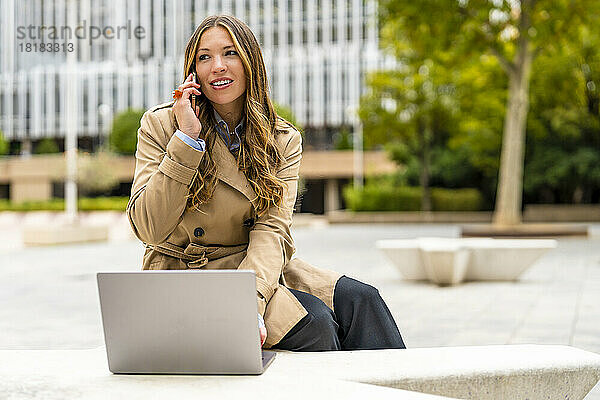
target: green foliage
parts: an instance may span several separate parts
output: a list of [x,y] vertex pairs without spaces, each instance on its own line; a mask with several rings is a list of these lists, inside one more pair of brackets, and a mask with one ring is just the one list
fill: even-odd
[[299,125],[296,121],[294,114],[290,107],[284,105],[276,104],[278,103],[273,103],[277,115],[289,122],[302,132],[303,128],[303,127]]
[[531,110],[528,122],[528,145],[526,159],[524,182],[525,197],[528,202],[561,203],[597,202],[600,196],[600,48],[599,29],[580,28],[578,42],[558,48],[539,57],[534,66],[536,71],[544,72],[532,75]]
[[55,199],[44,201],[30,201],[18,203],[13,203],[8,200],[0,199],[0,211],[64,211],[65,207],[63,199]]
[[[495,180],[498,172],[502,139],[502,131],[505,113],[506,93],[507,80],[495,58],[483,55],[478,59],[463,63],[459,69],[455,71],[455,82],[457,89],[457,99],[459,111],[456,115],[456,130],[448,139],[447,148],[453,151],[459,151],[467,156],[466,162],[481,175],[487,179]],[[465,180],[461,186],[471,186],[476,183],[470,184]]]
[[[484,195],[486,209],[493,205],[499,159],[504,108],[504,86],[506,81],[499,72],[498,62],[489,57],[484,57],[483,61],[466,64],[459,70],[453,70],[447,84],[437,86],[438,94],[434,96],[433,103],[416,103],[409,100],[418,98],[404,82],[399,83],[397,92],[391,95],[391,81],[406,80],[409,85],[412,79],[396,71],[380,72],[372,77],[371,94],[363,98],[360,111],[365,127],[364,132],[366,147],[384,146],[393,161],[404,168],[403,173],[409,185],[420,186],[423,168],[422,146],[423,141],[418,133],[418,127],[424,125],[418,119],[406,118],[406,113],[413,113],[418,118],[430,119],[432,128],[429,146],[429,159],[427,167],[431,186],[454,188],[467,187],[478,187]],[[449,74],[440,67],[440,75]],[[399,103],[404,111],[397,109]]]
[[482,209],[483,199],[482,195],[477,189],[471,188],[454,189],[434,188],[432,190],[432,203],[434,211],[478,211]]
[[44,138],[35,146],[34,153],[37,154],[48,154],[59,153],[59,147],[54,139],[50,138]]
[[0,156],[8,153],[9,149],[9,144],[4,138],[2,131],[0,131]]
[[[120,211],[125,211],[129,198],[127,197],[100,197],[96,198],[78,198],[78,211],[105,211],[109,210]],[[46,201],[16,203],[12,203],[7,200],[0,199],[0,211],[64,211],[65,207],[64,199],[54,199]]]
[[379,15],[381,31],[381,41],[384,48],[401,60],[430,58],[445,65],[466,60],[472,57],[479,58],[483,53],[491,54],[512,63],[518,49],[519,38],[526,37],[532,48],[541,51],[562,47],[566,43],[571,43],[580,26],[595,26],[600,16],[600,2],[593,0],[540,0],[534,1],[490,0],[422,0],[418,1],[404,0],[379,0]]
[[597,148],[581,147],[571,152],[559,147],[544,146],[543,151],[535,152],[526,166],[526,178],[524,182],[524,190],[532,197],[532,201],[570,203],[591,202],[592,189],[598,190],[600,186],[600,152]]
[[82,198],[78,199],[78,209],[81,211],[110,211],[108,210],[117,211],[125,211],[127,204],[129,200],[129,197],[98,197],[94,198]]
[[401,142],[415,155],[422,153],[424,145],[435,145],[443,142],[453,128],[455,121],[453,115],[457,110],[455,86],[447,82],[445,71],[434,64],[429,59],[422,64],[407,67],[399,71],[384,71],[370,74],[366,80],[371,92],[361,99],[359,115],[363,123],[365,148],[371,148],[378,144],[382,144],[394,141]]
[[420,188],[410,187],[402,187],[365,185],[362,190],[357,190],[350,186],[344,187],[343,194],[348,208],[353,211],[416,211],[421,209],[421,192]]
[[[391,144],[395,151],[391,157],[397,161],[419,166],[419,184],[429,187],[432,153],[435,148],[443,146],[456,127],[457,99],[455,85],[449,83],[447,71],[429,59],[411,64],[406,64],[401,70],[376,72],[370,75],[367,80],[372,91],[361,99],[359,115],[363,122],[365,147],[369,148],[383,144]],[[427,207],[428,199],[423,198],[423,208]]]
[[128,109],[128,110],[118,113],[113,120],[109,138],[111,149],[116,152],[122,154],[134,154],[137,142],[137,131],[140,126],[140,121],[144,111],[140,109]]
[[[349,209],[353,211],[421,211],[422,188],[418,187],[384,185],[380,184],[366,184],[362,190],[356,190],[351,185],[344,188],[343,194]],[[483,202],[482,194],[475,189],[454,189],[432,188],[432,205],[433,211],[479,211]]]
[[352,136],[348,128],[344,126],[334,136],[334,150],[353,150],[353,145]]
[[[474,0],[465,1],[419,0],[379,0],[380,43],[384,51],[399,60],[398,70],[378,72],[367,77],[370,91],[361,101],[360,115],[365,127],[365,146],[369,148],[385,145],[395,162],[403,166],[403,179],[411,185],[418,185],[424,169],[429,172],[431,186],[458,187],[478,187],[483,194],[485,206],[494,199],[499,165],[508,90],[508,77],[522,60],[517,55],[524,38],[533,57],[525,165],[524,188],[527,201],[599,201],[600,193],[596,170],[600,141],[599,107],[600,103],[600,2],[593,0],[541,0],[529,2]],[[423,157],[423,148],[430,143],[430,158]]]

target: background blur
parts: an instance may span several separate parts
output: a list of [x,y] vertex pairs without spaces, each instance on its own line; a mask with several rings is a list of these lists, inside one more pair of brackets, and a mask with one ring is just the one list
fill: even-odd
[[[600,200],[600,91],[599,13],[597,1],[479,1],[325,0],[137,1],[44,0],[30,1],[0,0],[0,156],[0,204],[3,209],[54,209],[64,207],[59,199],[64,197],[64,168],[60,152],[64,151],[67,126],[73,125],[79,151],[79,197],[122,196],[91,207],[122,208],[131,186],[136,131],[143,110],[170,100],[170,93],[182,79],[183,50],[189,36],[206,15],[224,13],[235,15],[249,24],[263,47],[273,97],[281,113],[304,130],[305,159],[301,173],[304,193],[296,211],[320,214],[339,209],[409,211],[426,210],[477,211],[494,209],[503,133],[511,124],[523,125],[524,161],[524,172],[516,171],[516,181],[523,184],[523,209],[536,204],[597,204]],[[72,85],[76,108],[67,110],[68,83]]]
[[[317,266],[336,270],[375,285],[387,302],[409,347],[424,347],[524,343],[565,344],[600,353],[600,0],[283,0],[0,0],[0,304],[0,348],[86,348],[103,345],[95,277],[97,271],[138,271],[144,247],[133,235],[124,214],[133,178],[136,134],[143,111],[171,100],[171,91],[182,81],[183,53],[188,37],[207,15],[230,13],[248,23],[261,43],[277,112],[300,127],[304,136],[299,199],[293,229],[299,256]],[[377,240],[431,236],[459,237],[459,223],[491,222],[517,225],[521,222],[584,222],[589,236],[563,239],[516,281],[482,281],[442,287],[425,282],[405,280],[376,247]],[[87,229],[102,227],[109,238],[103,242],[65,245]],[[26,246],[24,237],[46,234],[60,246]],[[73,230],[75,195],[81,231]],[[590,397],[600,400],[600,385]]]

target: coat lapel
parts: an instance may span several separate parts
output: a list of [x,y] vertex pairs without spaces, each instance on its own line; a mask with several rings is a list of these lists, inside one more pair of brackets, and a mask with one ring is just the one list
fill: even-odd
[[257,206],[256,201],[257,197],[255,192],[252,188],[243,172],[238,169],[237,161],[225,144],[222,138],[218,134],[212,151],[212,155],[217,167],[217,178],[239,191],[256,207]]
[[[238,169],[237,165],[237,161],[233,155],[229,150],[219,134],[215,132],[216,136],[215,145],[212,151],[212,155],[217,167],[217,178],[242,193],[253,205],[256,209],[257,204],[256,201],[257,197],[255,192],[252,188],[243,172]],[[178,127],[172,108],[173,101],[164,105],[169,107],[169,122],[172,127],[173,133]],[[166,121],[164,121],[166,126]]]

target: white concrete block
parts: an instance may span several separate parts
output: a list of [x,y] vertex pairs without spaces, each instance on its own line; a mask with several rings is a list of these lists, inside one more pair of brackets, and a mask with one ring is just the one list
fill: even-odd
[[106,241],[108,238],[108,226],[94,226],[82,224],[65,224],[53,223],[45,225],[31,225],[23,227],[23,242],[25,246],[49,245],[53,245],[99,241]]
[[468,245],[471,252],[471,259],[465,280],[515,280],[529,267],[549,250],[556,248],[557,244],[556,240],[544,239],[495,239],[484,241],[478,241],[471,239]]
[[424,269],[429,280],[440,285],[453,285],[462,282],[466,274],[470,255],[469,250],[457,242],[430,240],[423,240],[419,242],[423,263]]
[[395,240],[379,240],[376,244],[406,279],[428,279],[439,284],[456,284],[464,280],[515,280],[529,267],[544,254],[557,246],[557,241],[548,239],[503,239],[481,238],[426,238]]
[[427,275],[424,269],[420,250],[416,239],[409,239],[405,240],[381,240],[377,242],[377,247],[383,251],[387,258],[391,260],[394,265],[405,279],[410,280],[423,280],[427,279]]
[[134,399],[157,398],[180,398],[258,399],[273,398],[300,399],[312,398],[343,399],[373,398],[382,399],[436,399],[416,392],[434,394],[448,398],[475,399],[572,399],[583,399],[600,379],[600,355],[567,346],[547,345],[505,345],[366,351],[302,353],[280,352],[272,364],[262,376],[219,376],[113,375],[108,371],[105,350],[101,348],[90,350],[0,350],[0,395],[9,394],[11,399],[28,399],[40,395],[48,399],[69,398],[104,399],[113,397]]
[[[325,399],[363,399],[435,400],[449,398],[341,379],[320,373],[326,371],[327,366],[323,365],[316,368],[286,352],[279,353],[273,363],[263,375],[255,376],[150,375],[114,375],[109,372],[104,347],[91,350],[0,350],[0,399],[6,394],[11,400],[30,399],[89,399],[93,400],[120,399],[144,400],[149,399],[179,399],[260,400],[280,398],[288,400]],[[308,353],[318,357],[320,353]]]

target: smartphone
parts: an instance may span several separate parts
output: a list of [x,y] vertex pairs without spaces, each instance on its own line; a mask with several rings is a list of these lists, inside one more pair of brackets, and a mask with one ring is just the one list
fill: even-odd
[[[191,97],[191,103],[192,109],[194,110],[194,114],[196,111],[196,105],[200,104],[199,103],[199,96],[192,94]],[[194,83],[198,83],[197,78],[196,72],[193,72],[192,77]]]

